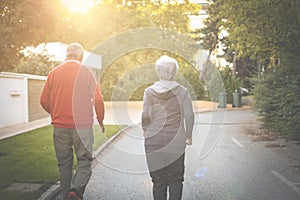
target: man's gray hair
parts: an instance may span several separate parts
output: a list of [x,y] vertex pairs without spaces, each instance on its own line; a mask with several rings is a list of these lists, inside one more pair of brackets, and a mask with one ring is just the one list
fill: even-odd
[[84,50],[81,44],[77,43],[72,43],[68,45],[66,51],[66,58],[69,59],[78,59],[82,58],[84,51]]
[[161,80],[172,80],[177,73],[179,68],[178,63],[175,59],[165,55],[163,56],[162,56],[156,61],[155,66],[156,71],[158,75]]

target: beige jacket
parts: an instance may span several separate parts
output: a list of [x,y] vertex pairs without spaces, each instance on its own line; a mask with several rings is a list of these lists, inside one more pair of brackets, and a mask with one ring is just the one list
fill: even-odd
[[151,152],[159,150],[164,152],[183,153],[185,150],[186,145],[185,140],[192,137],[192,133],[194,122],[194,116],[191,98],[187,89],[174,81],[169,81],[161,80],[146,89],[144,93],[144,100],[142,116],[142,127],[144,132],[146,152]]

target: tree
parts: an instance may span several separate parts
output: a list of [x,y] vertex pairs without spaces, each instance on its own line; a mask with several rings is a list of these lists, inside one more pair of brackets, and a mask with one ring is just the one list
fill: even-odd
[[197,15],[199,11],[201,8],[200,6],[196,4],[192,4],[187,1],[186,2],[181,4],[177,3],[168,3],[152,2],[148,1],[145,5],[138,5],[137,8],[140,14],[141,15],[145,17],[150,19],[152,24],[153,24],[160,28],[165,29],[163,28],[174,30],[183,33],[188,33],[189,31],[189,19],[188,15]]
[[[107,42],[108,46],[102,45],[94,50],[103,56],[103,66],[105,70],[102,74],[100,82],[103,88],[107,88],[103,91],[104,97],[108,100],[142,100],[143,94],[143,89],[153,82],[157,80],[153,65],[143,65],[152,63],[163,54],[170,54],[180,59],[179,55],[186,54],[193,55],[193,52],[199,47],[193,44],[187,44],[187,40],[174,40],[174,43],[169,43],[167,39],[171,37],[178,38],[174,32],[179,33],[187,34],[189,30],[188,26],[189,22],[188,13],[193,13],[198,12],[200,7],[196,5],[186,4],[162,4],[149,1],[135,1],[130,4],[128,0],[126,3],[118,2],[105,1],[96,9],[98,10],[103,7],[114,8],[115,13],[111,25],[117,24],[118,28],[114,29],[115,40]],[[199,84],[200,77],[192,66],[185,61],[180,63],[183,69],[194,69],[190,72],[186,70],[181,75],[181,80],[185,80],[185,84],[189,85],[190,89],[196,89],[195,99],[202,98],[204,93],[203,84]],[[131,34],[123,31],[132,29],[134,33],[136,28],[150,27],[158,27],[154,30],[145,28],[144,31],[136,30],[141,32],[141,34]],[[159,42],[166,50],[160,50],[150,47]],[[123,54],[119,59],[113,56],[117,51]],[[94,15],[105,15],[101,12],[100,14],[95,11]],[[189,46],[189,49],[183,49],[184,46]],[[123,34],[116,34],[122,30]],[[117,49],[112,52],[113,46]],[[183,74],[189,76],[184,78]],[[194,80],[187,83],[189,79]],[[100,21],[96,23],[101,23],[101,19]]]
[[35,53],[31,52],[27,55],[21,58],[19,62],[15,64],[13,70],[11,71],[18,73],[34,74],[36,75],[47,76],[49,72],[49,71],[59,64],[61,64],[57,61],[53,61],[51,56],[48,55],[44,53]]
[[255,107],[259,112],[262,117],[262,120],[266,128],[271,131],[294,139],[300,139],[300,126],[299,122],[300,118],[300,92],[296,92],[300,90],[300,82],[299,75],[288,73],[285,67],[282,66],[276,70],[269,69],[263,73],[263,78],[257,79],[255,90],[254,88],[255,100]]
[[158,58],[162,55],[167,54],[175,58],[179,63],[180,68],[178,75],[176,76],[176,80],[183,85],[188,88],[194,100],[195,99],[204,99],[206,95],[204,91],[204,84],[197,69],[196,69],[188,62],[183,59],[179,56],[161,50],[149,49],[145,49],[132,52],[125,56],[120,57],[107,68],[103,73],[101,77],[100,84],[103,89],[102,93],[106,100],[142,100],[143,96],[144,89],[158,80],[157,73],[156,75],[154,64],[157,58]]
[[26,0],[22,1],[12,0],[2,0],[0,3],[0,23],[1,27],[0,32],[0,36],[1,40],[0,45],[0,53],[1,57],[0,62],[0,71],[11,70],[21,57],[23,56],[20,52],[23,48],[29,45],[33,45],[38,44],[47,40],[55,24],[55,15],[60,13],[58,9],[54,10],[57,12],[52,12],[52,9],[58,5],[59,0],[55,0],[50,3],[47,1],[38,1]]
[[[28,19],[28,23],[21,30],[18,25],[12,26],[11,30],[7,25],[7,32],[2,34],[8,37],[7,45],[13,44],[9,41],[17,40],[18,44],[14,45],[13,53],[6,51],[7,55],[19,54],[10,62],[8,67],[12,70],[15,63],[20,60],[27,65],[34,64],[41,59],[45,62],[44,57],[34,55],[21,59],[20,50],[26,46],[37,44],[41,42],[56,41],[58,40],[65,43],[69,43],[75,41],[81,43],[86,49],[102,55],[103,67],[106,70],[102,72],[101,84],[104,96],[107,99],[113,96],[112,92],[117,90],[115,89],[129,90],[135,86],[142,78],[139,73],[135,72],[134,67],[153,62],[162,54],[174,55],[180,60],[180,56],[187,55],[191,59],[195,50],[200,47],[187,40],[181,40],[179,34],[184,35],[189,33],[189,20],[188,15],[198,13],[200,6],[195,4],[191,4],[187,1],[183,4],[176,3],[176,1],[170,1],[166,5],[159,2],[147,0],[143,1],[117,1],[105,0],[85,14],[67,12],[60,3],[60,0],[51,1],[37,1],[27,0],[23,3],[17,3],[17,1],[11,1],[5,0],[8,11],[1,17],[8,20],[11,13],[15,16],[20,16],[24,19]],[[200,79],[199,74],[192,68],[193,63],[192,59],[182,62],[182,66],[187,70],[183,70],[183,74],[188,75],[184,79],[188,80],[190,78],[197,84]],[[154,27],[155,31],[150,29],[142,34],[133,36],[139,38],[122,38],[123,34],[129,31],[137,31],[145,28],[143,27]],[[142,90],[148,83],[141,85],[133,91],[131,99],[140,99]],[[25,37],[19,33],[30,28],[32,34]],[[195,87],[199,93],[202,91],[201,84],[197,85],[190,82],[189,85]],[[20,69],[25,64],[21,64],[15,70],[22,72],[30,72],[26,69]],[[155,43],[161,44],[162,49],[155,49],[150,46]],[[126,78],[126,84],[122,84],[121,78]],[[170,38],[175,38],[173,43],[168,42]],[[44,70],[39,70],[39,74],[45,74]],[[118,38],[110,43],[110,38]],[[196,98],[200,98],[202,94],[196,94]],[[122,52],[114,58],[116,52]],[[17,7],[20,13],[14,11]],[[43,18],[37,17],[43,14]],[[34,67],[43,66],[41,65],[35,65]],[[132,41],[129,45],[128,47],[128,41]],[[103,43],[108,44],[108,46],[103,45]],[[24,9],[27,5],[28,9]],[[121,92],[116,95],[122,94]]]
[[[264,64],[266,71],[255,83],[254,95],[256,103],[256,107],[262,116],[266,127],[281,134],[288,134],[299,133],[299,126],[291,126],[299,117],[299,113],[291,110],[299,110],[298,103],[300,99],[299,95],[293,91],[298,89],[298,78],[300,70],[300,59],[297,53],[300,49],[299,13],[300,5],[299,1],[288,0],[284,1],[276,0],[256,0],[250,1],[228,0],[214,0],[211,7],[218,6],[219,12],[215,13],[209,17],[222,18],[217,27],[222,28],[228,32],[228,36],[220,40],[224,45],[228,60],[232,62],[235,70],[239,71],[240,66],[249,66],[253,68],[254,64],[259,70]],[[261,71],[257,70],[260,76]]]
[[200,32],[202,36],[200,36],[200,42],[204,49],[208,50],[209,52],[206,62],[206,65],[208,65],[209,60],[212,53],[214,51],[218,48],[218,45],[220,41],[219,36],[220,36],[221,28],[220,24],[222,19],[222,16],[218,14],[220,9],[220,1],[216,1],[214,2],[210,2],[212,3],[206,10],[209,16],[205,21],[205,27],[200,30]]

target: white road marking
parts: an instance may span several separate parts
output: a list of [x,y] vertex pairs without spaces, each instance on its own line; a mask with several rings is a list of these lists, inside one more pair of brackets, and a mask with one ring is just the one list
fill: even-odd
[[294,184],[286,178],[277,172],[272,170],[270,172],[275,176],[278,178],[284,183],[291,189],[295,192],[300,196],[300,189]]
[[243,148],[244,148],[244,145],[242,144],[237,140],[233,137],[231,137],[231,140],[240,147]]

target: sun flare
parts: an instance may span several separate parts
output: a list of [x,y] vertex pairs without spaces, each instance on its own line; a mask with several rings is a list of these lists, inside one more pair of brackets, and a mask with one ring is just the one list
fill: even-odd
[[61,0],[63,5],[67,7],[71,12],[75,12],[84,13],[86,12],[95,5],[95,0]]

